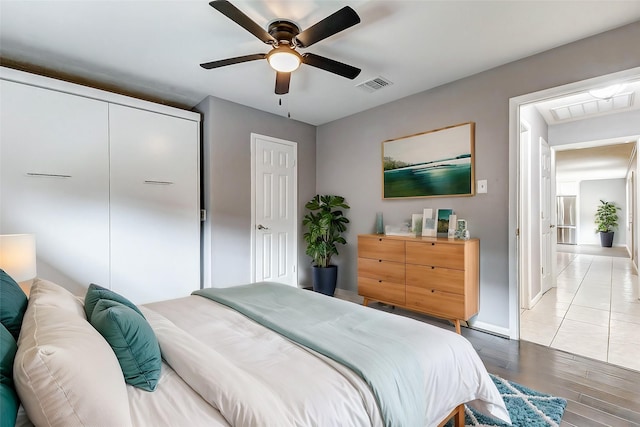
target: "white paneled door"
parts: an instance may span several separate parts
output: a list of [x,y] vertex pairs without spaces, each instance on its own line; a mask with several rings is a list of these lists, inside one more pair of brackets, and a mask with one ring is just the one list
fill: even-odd
[[253,266],[252,281],[274,281],[297,287],[297,144],[293,142],[252,134],[252,169],[253,179],[252,188],[253,198],[252,202],[253,222],[252,238]]
[[552,158],[550,146],[543,138],[540,138],[540,206],[541,211],[540,218],[540,229],[541,237],[540,241],[541,261],[540,280],[541,286],[541,295],[553,287],[553,265],[555,262],[553,251],[555,244],[555,224],[552,220],[552,209],[556,207],[552,202],[555,198],[552,188]]

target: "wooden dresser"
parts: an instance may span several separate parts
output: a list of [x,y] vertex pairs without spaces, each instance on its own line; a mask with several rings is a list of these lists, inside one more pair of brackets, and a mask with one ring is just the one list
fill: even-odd
[[405,237],[378,235],[358,235],[358,294],[364,297],[364,306],[373,300],[453,321],[459,334],[461,320],[467,321],[478,312],[479,300],[479,239],[461,240],[427,237]]

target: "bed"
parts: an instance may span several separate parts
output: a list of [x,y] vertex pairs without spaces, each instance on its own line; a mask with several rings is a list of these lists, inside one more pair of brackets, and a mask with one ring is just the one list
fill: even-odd
[[[459,426],[463,402],[484,413],[509,422],[506,406],[472,346],[462,336],[424,323],[284,285],[262,283],[217,290],[205,290],[179,299],[123,308],[128,299],[109,291],[78,297],[50,281],[35,280],[23,319],[13,366],[13,380],[25,414],[17,420],[19,425],[81,426],[407,426],[439,426],[457,413]],[[121,356],[122,350],[87,316],[89,301],[95,304],[89,317],[94,322],[100,313],[126,312],[141,329],[125,324],[131,345],[146,341],[144,331],[152,331],[148,341],[156,340],[159,352],[152,391],[143,388],[151,382],[144,376],[143,387],[131,380]],[[344,345],[345,340],[352,340],[355,345]],[[316,336],[329,336],[324,342]]]

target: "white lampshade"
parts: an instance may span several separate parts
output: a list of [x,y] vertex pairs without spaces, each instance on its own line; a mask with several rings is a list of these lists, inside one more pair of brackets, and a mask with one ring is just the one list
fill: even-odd
[[281,46],[274,49],[268,54],[267,59],[271,67],[275,70],[281,72],[291,72],[297,69],[301,62],[301,57],[297,52],[286,46]]
[[2,269],[18,283],[33,280],[36,276],[36,250],[35,235],[29,234],[14,234],[10,235],[0,235],[0,268]]

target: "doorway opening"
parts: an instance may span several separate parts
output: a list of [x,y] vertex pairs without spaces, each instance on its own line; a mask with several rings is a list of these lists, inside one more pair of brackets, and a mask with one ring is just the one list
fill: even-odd
[[[556,187],[560,196],[565,196],[559,178],[548,176],[548,187],[545,182],[541,160],[544,142],[541,138],[548,140],[551,146],[550,162],[568,148],[557,146],[558,141],[568,136],[549,131],[547,123],[540,127],[545,121],[538,110],[533,118],[525,112],[525,108],[534,108],[539,104],[585,92],[592,88],[605,86],[611,82],[634,82],[640,79],[639,68],[512,99],[510,103],[511,155],[510,186],[510,221],[512,253],[510,260],[510,329],[510,337],[542,342],[540,328],[527,329],[525,311],[540,303],[543,295],[558,294],[555,304],[539,316],[557,323],[547,328],[556,328],[551,336],[547,335],[548,346],[558,334],[560,324],[572,325],[573,317],[585,322],[583,331],[600,327],[608,330],[620,320],[635,321],[635,317],[618,316],[613,310],[616,306],[623,312],[622,305],[631,294],[638,298],[637,272],[633,269],[637,264],[636,244],[637,240],[633,218],[637,196],[634,179],[637,168],[635,153],[632,161],[628,161],[624,176],[620,178],[622,191],[620,226],[630,234],[623,242],[626,251],[632,255],[635,265],[629,258],[619,261],[607,256],[596,262],[595,255],[580,254],[578,250],[560,252],[551,256],[544,249],[569,245],[555,245],[559,235],[557,213]],[[607,290],[568,289],[567,276],[584,274],[582,280],[589,277],[589,270],[597,282],[606,274],[626,282],[627,297],[615,297],[611,287]],[[597,315],[603,315],[594,307],[577,307],[568,314],[571,302],[583,302],[595,299],[599,293],[609,292],[603,302],[608,310],[605,318],[596,320]],[[598,142],[610,145],[604,150],[611,151],[612,144],[626,142],[634,146],[640,138],[637,134],[630,134],[615,142],[612,138],[603,138]],[[623,364],[618,358],[608,358],[609,343],[614,335],[608,335],[605,341],[604,359],[590,354],[586,355],[614,363]],[[545,289],[544,273],[550,271],[544,262],[545,257],[558,272],[551,272],[550,289]],[[587,225],[584,214],[593,218],[593,213],[588,213],[582,212],[583,226]],[[587,128],[598,121],[593,120],[582,126]],[[545,224],[545,203],[549,215]],[[563,110],[557,109],[556,114],[564,114]],[[554,164],[550,172],[557,170]],[[637,319],[640,323],[640,310]],[[595,129],[592,134],[599,135]],[[587,141],[594,145],[596,141]]]

